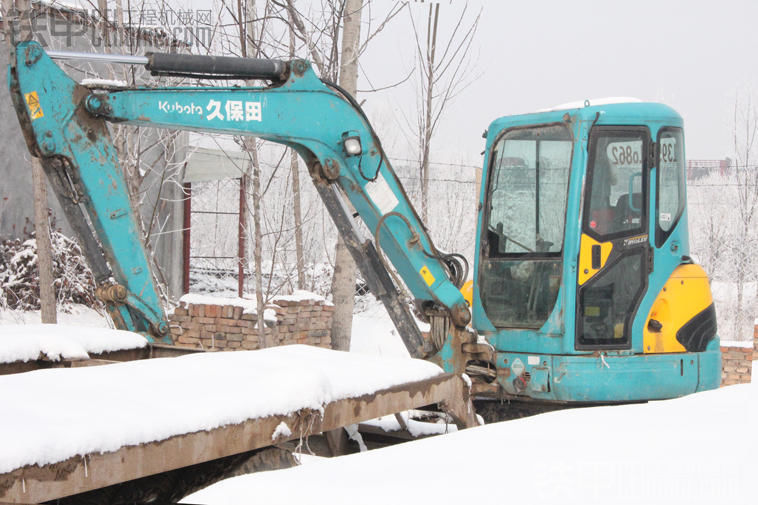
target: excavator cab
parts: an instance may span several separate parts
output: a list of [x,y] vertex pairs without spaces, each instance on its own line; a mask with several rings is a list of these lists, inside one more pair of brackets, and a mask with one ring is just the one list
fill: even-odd
[[715,314],[707,277],[689,256],[683,126],[682,118],[672,109],[662,104],[634,102],[593,105],[586,101],[585,106],[496,119],[488,129],[480,202],[472,310],[474,328],[494,349],[491,366],[498,372],[482,390],[497,396],[563,402],[614,402],[669,398],[719,386],[721,369]]

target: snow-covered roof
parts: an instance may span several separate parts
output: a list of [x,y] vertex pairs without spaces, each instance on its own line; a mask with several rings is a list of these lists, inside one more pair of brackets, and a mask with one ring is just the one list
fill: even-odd
[[578,101],[574,101],[539,110],[536,112],[547,112],[561,110],[583,108],[582,107],[614,104],[625,103],[641,103],[642,100],[632,97],[605,97],[601,98],[587,99]]

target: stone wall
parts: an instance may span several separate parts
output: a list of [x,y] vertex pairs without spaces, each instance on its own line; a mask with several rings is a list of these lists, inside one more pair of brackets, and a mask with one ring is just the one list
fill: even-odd
[[722,345],[721,349],[722,357],[722,376],[721,385],[724,386],[751,382],[752,363],[753,355],[753,348],[749,346]]
[[[207,296],[185,295],[169,317],[172,339],[177,345],[220,350],[252,350],[260,348],[260,332],[257,326],[256,304],[254,300],[235,298],[219,298]],[[301,344],[313,345],[327,348],[331,348],[330,331],[334,306],[319,296],[304,292],[298,292],[293,295],[274,298],[265,308],[265,334],[273,334],[278,345]]]

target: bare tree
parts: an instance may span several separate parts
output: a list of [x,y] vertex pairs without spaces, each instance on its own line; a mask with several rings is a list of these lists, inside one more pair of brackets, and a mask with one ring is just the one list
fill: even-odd
[[446,107],[452,99],[472,81],[470,73],[473,66],[471,58],[471,50],[478,26],[481,10],[469,24],[464,23],[467,17],[468,3],[465,4],[459,13],[452,13],[452,17],[458,19],[450,32],[438,46],[439,3],[429,3],[425,30],[419,29],[413,15],[413,10],[409,11],[416,42],[418,65],[420,105],[418,111],[416,135],[418,139],[419,153],[419,176],[421,183],[421,204],[422,218],[425,223],[428,218],[428,204],[431,144],[434,133]]
[[[744,292],[746,283],[751,280],[755,280],[756,261],[754,255],[756,214],[758,210],[758,168],[755,164],[754,152],[758,135],[758,109],[754,106],[749,96],[745,104],[740,104],[739,100],[735,100],[733,133],[735,156],[736,156],[733,174],[735,180],[737,193],[736,206],[739,232],[732,244],[735,253],[736,277],[736,315],[734,323],[734,337],[739,340],[747,331],[753,318],[748,316],[744,301]],[[755,305],[749,311],[755,316]],[[755,289],[758,296],[758,282]]]
[[[294,149],[290,149],[293,199],[293,213],[295,229],[295,242],[296,256],[297,278],[297,285],[298,289],[305,289],[305,281],[303,245],[303,225],[301,203],[299,172],[299,161],[298,156]],[[288,10],[289,55],[291,59],[295,57],[295,30],[292,15]]]
[[[351,337],[357,268],[341,236],[337,240],[335,255],[335,266],[332,284],[332,294],[335,307],[332,323],[331,334],[332,348],[338,350],[349,350]],[[340,68],[340,86],[350,94],[355,95],[357,87],[358,64],[362,0],[347,0],[343,14],[342,57]]]

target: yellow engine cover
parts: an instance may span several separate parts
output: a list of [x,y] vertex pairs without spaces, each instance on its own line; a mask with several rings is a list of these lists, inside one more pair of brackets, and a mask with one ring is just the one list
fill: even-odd
[[[654,302],[646,321],[643,333],[643,353],[663,353],[686,352],[685,347],[677,341],[676,335],[680,328],[713,303],[709,282],[706,273],[699,265],[691,264],[685,264],[677,267],[671,275]],[[661,323],[661,330],[657,332],[650,329],[649,324],[652,318]]]
[[468,307],[472,307],[473,303],[473,280],[468,280],[463,286],[460,290],[468,306]]

